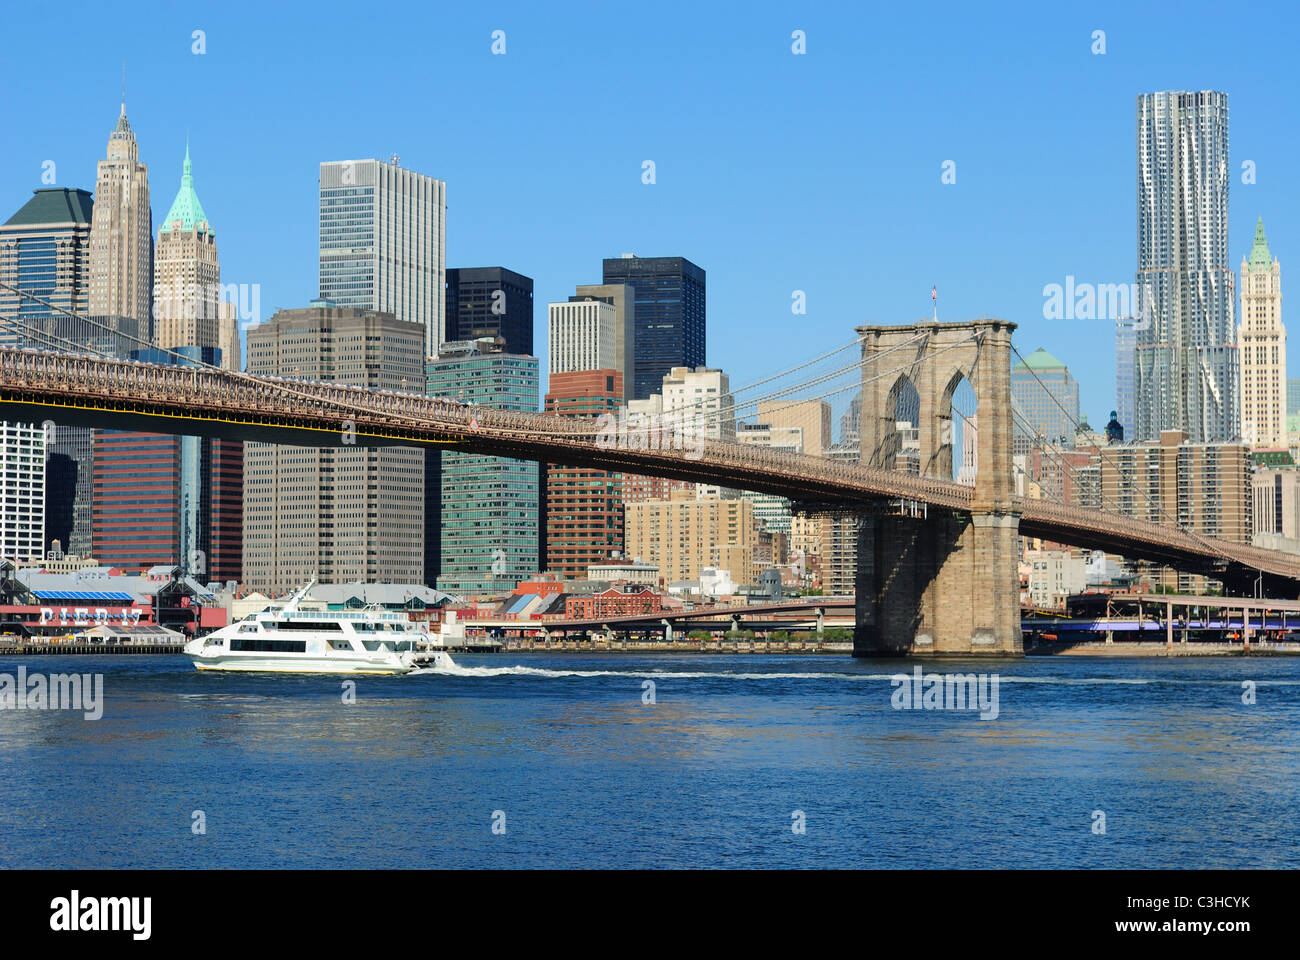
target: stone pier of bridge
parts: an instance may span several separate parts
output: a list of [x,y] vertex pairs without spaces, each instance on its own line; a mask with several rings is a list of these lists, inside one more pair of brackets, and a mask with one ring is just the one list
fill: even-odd
[[910,381],[919,399],[920,475],[947,480],[953,479],[953,395],[964,378],[973,387],[977,400],[975,419],[977,462],[972,509],[969,515],[908,509],[908,504],[881,502],[865,506],[858,536],[854,655],[861,657],[898,656],[1018,656],[1024,652],[1019,617],[1018,543],[1019,517],[1015,504],[1010,383],[1012,323],[990,318],[972,322],[862,327],[863,379],[861,414],[861,455],[863,463],[887,469],[899,469],[898,401]]

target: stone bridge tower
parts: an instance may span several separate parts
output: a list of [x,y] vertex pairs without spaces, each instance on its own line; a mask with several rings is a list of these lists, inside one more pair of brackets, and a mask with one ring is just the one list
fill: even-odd
[[1012,456],[1011,336],[1016,324],[994,319],[973,322],[861,327],[863,362],[861,457],[863,464],[898,469],[899,435],[896,425],[896,404],[909,381],[919,397],[919,467],[921,476],[953,480],[953,395],[964,377],[973,387],[977,398],[977,465],[972,512],[969,516],[899,508],[896,503],[879,502],[866,512],[859,531],[854,656],[959,655],[1021,655],[1023,650],[1019,618],[1018,529]]

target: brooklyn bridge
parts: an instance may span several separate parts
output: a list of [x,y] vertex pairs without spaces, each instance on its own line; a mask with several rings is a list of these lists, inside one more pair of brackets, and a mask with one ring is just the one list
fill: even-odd
[[[807,510],[849,511],[859,516],[855,654],[1015,655],[1021,652],[1017,537],[1028,536],[1157,563],[1221,580],[1228,594],[1300,597],[1300,557],[1207,537],[1179,525],[1016,495],[1012,462],[1011,337],[1016,325],[993,318],[970,322],[858,327],[862,376],[861,463],[835,460],[722,440],[678,444],[663,436],[615,437],[597,420],[512,412],[441,398],[263,376],[197,365],[158,365],[71,352],[0,349],[0,415],[3,419],[294,444],[428,447],[679,479],[778,495]],[[953,392],[964,379],[972,385],[979,404],[978,471],[973,487],[952,480]],[[920,475],[897,469],[899,445],[894,405],[908,383],[919,398]]]

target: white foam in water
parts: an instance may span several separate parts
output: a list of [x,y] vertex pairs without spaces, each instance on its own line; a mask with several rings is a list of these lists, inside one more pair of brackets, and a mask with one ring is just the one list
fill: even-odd
[[[758,673],[675,671],[661,670],[639,671],[583,670],[556,670],[515,665],[506,667],[469,667],[456,665],[449,667],[422,668],[411,671],[410,676],[432,675],[486,678],[509,676],[548,678],[578,678],[611,677],[663,679],[722,679],[751,681],[774,680],[798,680],[887,681],[900,674],[911,676],[909,670],[886,674],[830,673],[818,672],[782,672]],[[998,675],[1001,682],[1071,685],[1146,685],[1154,683],[1179,684],[1197,684],[1222,683],[1239,686],[1240,680],[1140,678],[1074,678]],[[973,666],[948,671],[927,669],[926,675],[953,673],[997,673]],[[1300,680],[1255,680],[1258,685],[1298,685]]]

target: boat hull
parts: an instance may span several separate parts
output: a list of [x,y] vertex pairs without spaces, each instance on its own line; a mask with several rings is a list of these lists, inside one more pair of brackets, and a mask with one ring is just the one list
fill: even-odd
[[327,658],[308,656],[290,658],[282,655],[277,657],[233,656],[202,657],[190,655],[195,667],[201,671],[226,672],[233,671],[250,672],[314,674],[343,674],[402,675],[410,672],[412,667],[406,664],[343,658]]

